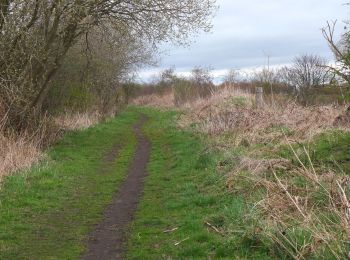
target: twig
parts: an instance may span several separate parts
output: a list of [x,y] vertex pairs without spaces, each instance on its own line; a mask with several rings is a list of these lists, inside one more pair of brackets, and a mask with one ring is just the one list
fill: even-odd
[[163,233],[170,233],[175,231],[178,230],[178,227],[175,228],[163,231]]
[[338,186],[340,190],[341,199],[346,208],[345,209],[345,216],[348,221],[350,218],[350,204],[345,191],[344,189],[339,182],[340,181],[336,181],[336,183]]
[[216,232],[222,235],[222,232],[219,230],[214,226],[208,222],[205,222],[205,224],[211,228]]
[[275,171],[272,171],[274,175],[274,176],[276,179],[278,184],[282,189],[285,193],[295,206],[300,213],[304,218],[305,220],[306,218],[306,216],[301,209],[298,204],[297,201],[294,200],[292,196],[288,191],[286,187],[285,187],[277,176]]
[[190,239],[189,237],[186,238],[180,241],[175,243],[174,245],[177,246],[186,241]]

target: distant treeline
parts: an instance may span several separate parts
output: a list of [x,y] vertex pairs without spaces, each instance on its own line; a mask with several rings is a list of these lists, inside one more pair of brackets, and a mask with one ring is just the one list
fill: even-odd
[[273,101],[275,95],[284,96],[297,102],[303,105],[318,105],[334,103],[342,103],[350,101],[350,91],[349,84],[327,67],[325,60],[320,57],[313,55],[304,55],[296,58],[294,63],[290,66],[274,70],[264,69],[244,75],[238,70],[229,70],[225,76],[223,82],[218,85],[214,85],[211,70],[207,68],[194,68],[191,73],[190,77],[182,77],[177,75],[174,69],[170,68],[165,70],[155,77],[152,83],[146,84],[140,84],[134,83],[127,86],[129,90],[129,95],[133,97],[152,94],[161,95],[167,94],[173,92],[176,105],[196,100],[196,99],[210,96],[214,92],[223,88],[233,88],[240,91],[251,93],[255,93],[257,87],[262,87],[268,103]]

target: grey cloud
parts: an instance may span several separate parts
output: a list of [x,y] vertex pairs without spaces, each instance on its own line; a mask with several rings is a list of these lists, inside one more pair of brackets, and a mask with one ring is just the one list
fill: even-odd
[[[214,27],[212,33],[200,35],[195,41],[190,48],[181,48],[168,45],[162,47],[169,54],[163,56],[158,69],[174,66],[181,71],[189,70],[195,66],[210,66],[216,69],[240,68],[261,66],[266,63],[265,53],[270,55],[272,65],[288,63],[297,55],[307,53],[319,54],[331,60],[332,56],[326,43],[322,37],[321,28],[329,20],[337,19],[341,21],[347,18],[350,7],[344,6],[345,0],[228,0],[217,0],[221,7],[214,21]],[[338,34],[340,34],[342,26],[340,21]]]

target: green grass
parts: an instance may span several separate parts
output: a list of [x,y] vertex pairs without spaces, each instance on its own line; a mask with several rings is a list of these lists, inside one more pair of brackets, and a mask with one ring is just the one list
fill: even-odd
[[227,101],[231,104],[232,104],[237,107],[246,107],[248,105],[248,101],[245,97],[237,96],[238,97],[233,97],[229,100]]
[[[316,236],[311,233],[309,228],[295,218],[289,216],[288,211],[284,214],[283,235],[278,234],[280,226],[265,230],[266,225],[271,222],[273,211],[268,214],[264,214],[264,210],[259,211],[258,203],[267,199],[266,187],[259,185],[259,178],[264,178],[272,183],[276,183],[276,179],[271,171],[267,171],[262,175],[258,175],[255,181],[251,172],[241,171],[235,175],[233,190],[240,194],[246,193],[245,202],[249,205],[256,205],[250,209],[255,212],[251,223],[247,222],[247,229],[255,227],[254,217],[261,231],[257,235],[257,241],[264,244],[269,249],[270,255],[280,259],[292,259],[288,252],[292,252],[295,256],[304,250],[304,257],[308,259],[335,259],[334,253],[346,259],[349,246],[346,239],[346,230],[341,228],[339,219],[330,205],[329,193],[336,197],[337,191],[334,180],[326,178],[330,176],[337,176],[338,180],[341,178],[346,179],[345,174],[350,175],[350,134],[346,132],[333,130],[317,135],[308,142],[292,144],[294,150],[304,165],[312,172],[310,160],[321,182],[322,188],[301,172],[294,171],[296,166],[301,167],[300,163],[297,159],[289,145],[281,144],[278,140],[268,145],[262,144],[253,145],[246,149],[234,148],[244,154],[258,154],[258,158],[283,158],[288,159],[295,165],[290,169],[275,169],[275,173],[286,185],[293,196],[297,196],[302,201],[307,201],[308,207],[303,206],[311,216],[320,221],[318,224],[320,235],[323,231],[322,227],[327,226],[329,231],[334,237],[329,248],[321,244],[314,243]],[[287,237],[293,243],[285,242],[280,246],[271,239],[269,231],[276,235],[279,241],[283,241]],[[318,245],[311,246],[312,250],[308,251],[305,250],[307,244],[314,244]],[[280,130],[281,126],[269,129],[273,131]],[[268,194],[273,194],[275,190],[271,189]],[[253,232],[247,239],[254,237]],[[284,133],[288,133],[288,129],[283,129]],[[310,223],[317,222],[310,219]],[[332,174],[328,173],[332,170]]]
[[[262,259],[269,259],[270,250],[255,235],[255,226],[247,217],[249,207],[242,196],[229,193],[225,183],[226,178],[225,173],[231,167],[221,166],[224,154],[209,152],[205,146],[206,141],[188,132],[178,130],[175,125],[176,112],[164,112],[143,108],[130,108],[115,119],[87,130],[69,134],[49,151],[47,162],[26,173],[19,173],[5,179],[0,192],[0,259],[78,259],[85,249],[87,236],[94,226],[102,220],[102,213],[109,203],[123,180],[135,149],[136,140],[130,127],[138,120],[141,111],[150,117],[144,129],[152,144],[151,158],[148,167],[149,176],[145,179],[145,188],[134,223],[130,227],[127,258],[132,259],[205,259],[211,257],[217,259],[249,258]],[[102,157],[116,144],[120,145],[120,153],[116,160],[107,164]],[[170,233],[162,232],[174,228],[178,228]]]
[[[216,161],[223,155],[208,153],[201,141],[190,133],[177,130],[175,125],[174,112],[158,112],[154,110],[145,110],[151,119],[144,129],[152,142],[152,150],[151,161],[148,168],[149,174],[145,184],[145,190],[136,219],[132,226],[127,258],[132,259],[208,259],[208,257],[233,259],[231,258],[257,258],[262,259],[267,258],[268,250],[246,232],[245,221],[246,206],[244,200],[239,196],[228,193],[225,184],[225,176],[219,175],[216,166]],[[208,222],[222,232],[220,234],[206,224]],[[172,229],[179,228],[173,232],[165,233],[163,231]],[[174,245],[178,242],[182,242],[178,245]]]
[[346,132],[338,131],[326,133],[320,135],[314,140],[310,146],[311,154],[311,159],[315,161],[320,164],[323,163],[334,168],[334,169],[339,170],[345,173],[350,174],[350,133]]
[[[135,148],[136,139],[132,133],[131,127],[138,118],[138,113],[129,111],[122,114],[116,119],[84,131],[69,134],[48,152],[48,162],[36,167],[28,172],[15,174],[5,179],[0,191],[0,259],[76,259],[83,252],[87,235],[94,225],[101,220],[103,210],[111,201],[113,195],[124,178]],[[120,144],[120,150],[118,159],[106,165],[103,157],[113,146]]]
[[[341,173],[350,174],[350,133],[341,131],[331,131],[320,134],[314,138],[308,143],[303,143],[296,145],[293,147],[302,161],[305,165],[309,165],[309,160],[305,153],[304,146],[308,153],[312,162],[316,168],[323,167],[331,168],[336,171]],[[277,153],[282,157],[294,160],[296,164],[298,163],[290,147],[285,146]]]

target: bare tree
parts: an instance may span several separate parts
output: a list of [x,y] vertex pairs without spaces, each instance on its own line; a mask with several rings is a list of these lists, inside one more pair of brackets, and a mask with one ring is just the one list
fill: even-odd
[[173,68],[169,68],[164,70],[160,73],[160,84],[163,86],[169,86],[173,85],[176,80],[177,80],[177,76],[175,74],[175,69]]
[[155,75],[154,76],[152,84],[156,93],[161,96],[167,93],[171,92],[172,89],[175,83],[178,79],[177,75],[175,73],[175,69],[171,67],[160,72]]
[[276,83],[277,79],[277,75],[275,70],[272,70],[267,68],[263,68],[262,70],[255,71],[251,76],[251,81],[256,83],[260,85],[260,86],[264,86],[264,85],[268,86],[271,84]]
[[333,75],[327,67],[327,63],[325,59],[319,56],[315,55],[301,55],[303,56],[296,57],[293,64],[289,66],[285,66],[278,70],[277,76],[280,86],[285,88],[283,89],[289,93],[293,93],[301,103],[306,105],[309,101],[311,96],[315,94],[316,87],[320,87],[325,86],[331,82]]
[[[327,26],[322,29],[322,32],[324,37],[328,43],[331,50],[332,51],[336,61],[336,66],[327,66],[333,73],[341,77],[345,81],[350,85],[350,31],[345,31],[342,36],[339,42],[336,41],[334,36],[336,24],[338,22],[327,22]],[[349,22],[346,23],[349,25]]]
[[237,83],[238,81],[239,73],[238,71],[234,69],[230,69],[224,77],[224,84],[227,85],[231,85],[231,86]]
[[50,82],[62,64],[69,49],[84,35],[97,27],[108,26],[120,34],[132,35],[134,39],[139,38],[154,46],[161,41],[169,40],[184,44],[190,33],[195,33],[202,29],[206,31],[211,28],[210,17],[215,7],[215,0],[177,0],[169,1],[159,0],[141,1],[119,0],[0,0],[0,86],[0,94],[8,108],[23,121],[23,115],[27,115],[31,110],[40,111],[50,89]]
[[48,97],[44,103],[44,108],[50,111],[59,109],[84,111],[93,109],[97,109],[103,114],[112,114],[117,107],[116,102],[123,103],[120,92],[124,82],[128,82],[130,76],[135,69],[144,64],[148,63],[152,64],[153,50],[149,47],[140,39],[127,34],[119,35],[118,32],[107,27],[105,28],[96,28],[92,30],[87,34],[82,36],[72,48],[68,51],[62,64],[49,84],[50,91]]
[[209,68],[195,67],[191,72],[191,81],[195,84],[199,86],[203,86],[212,85],[213,83],[213,78],[211,74],[211,69]]
[[212,94],[214,86],[213,81],[213,77],[211,74],[211,70],[210,68],[196,67],[191,71],[191,75],[190,80],[193,86],[193,87],[197,89],[198,96],[204,98]]
[[286,80],[290,85],[295,86],[297,90],[301,91],[307,89],[324,85],[324,84],[329,83],[330,75],[326,66],[327,63],[325,59],[319,56],[315,55],[302,55],[294,59],[294,63],[289,67],[283,68],[284,80]]

